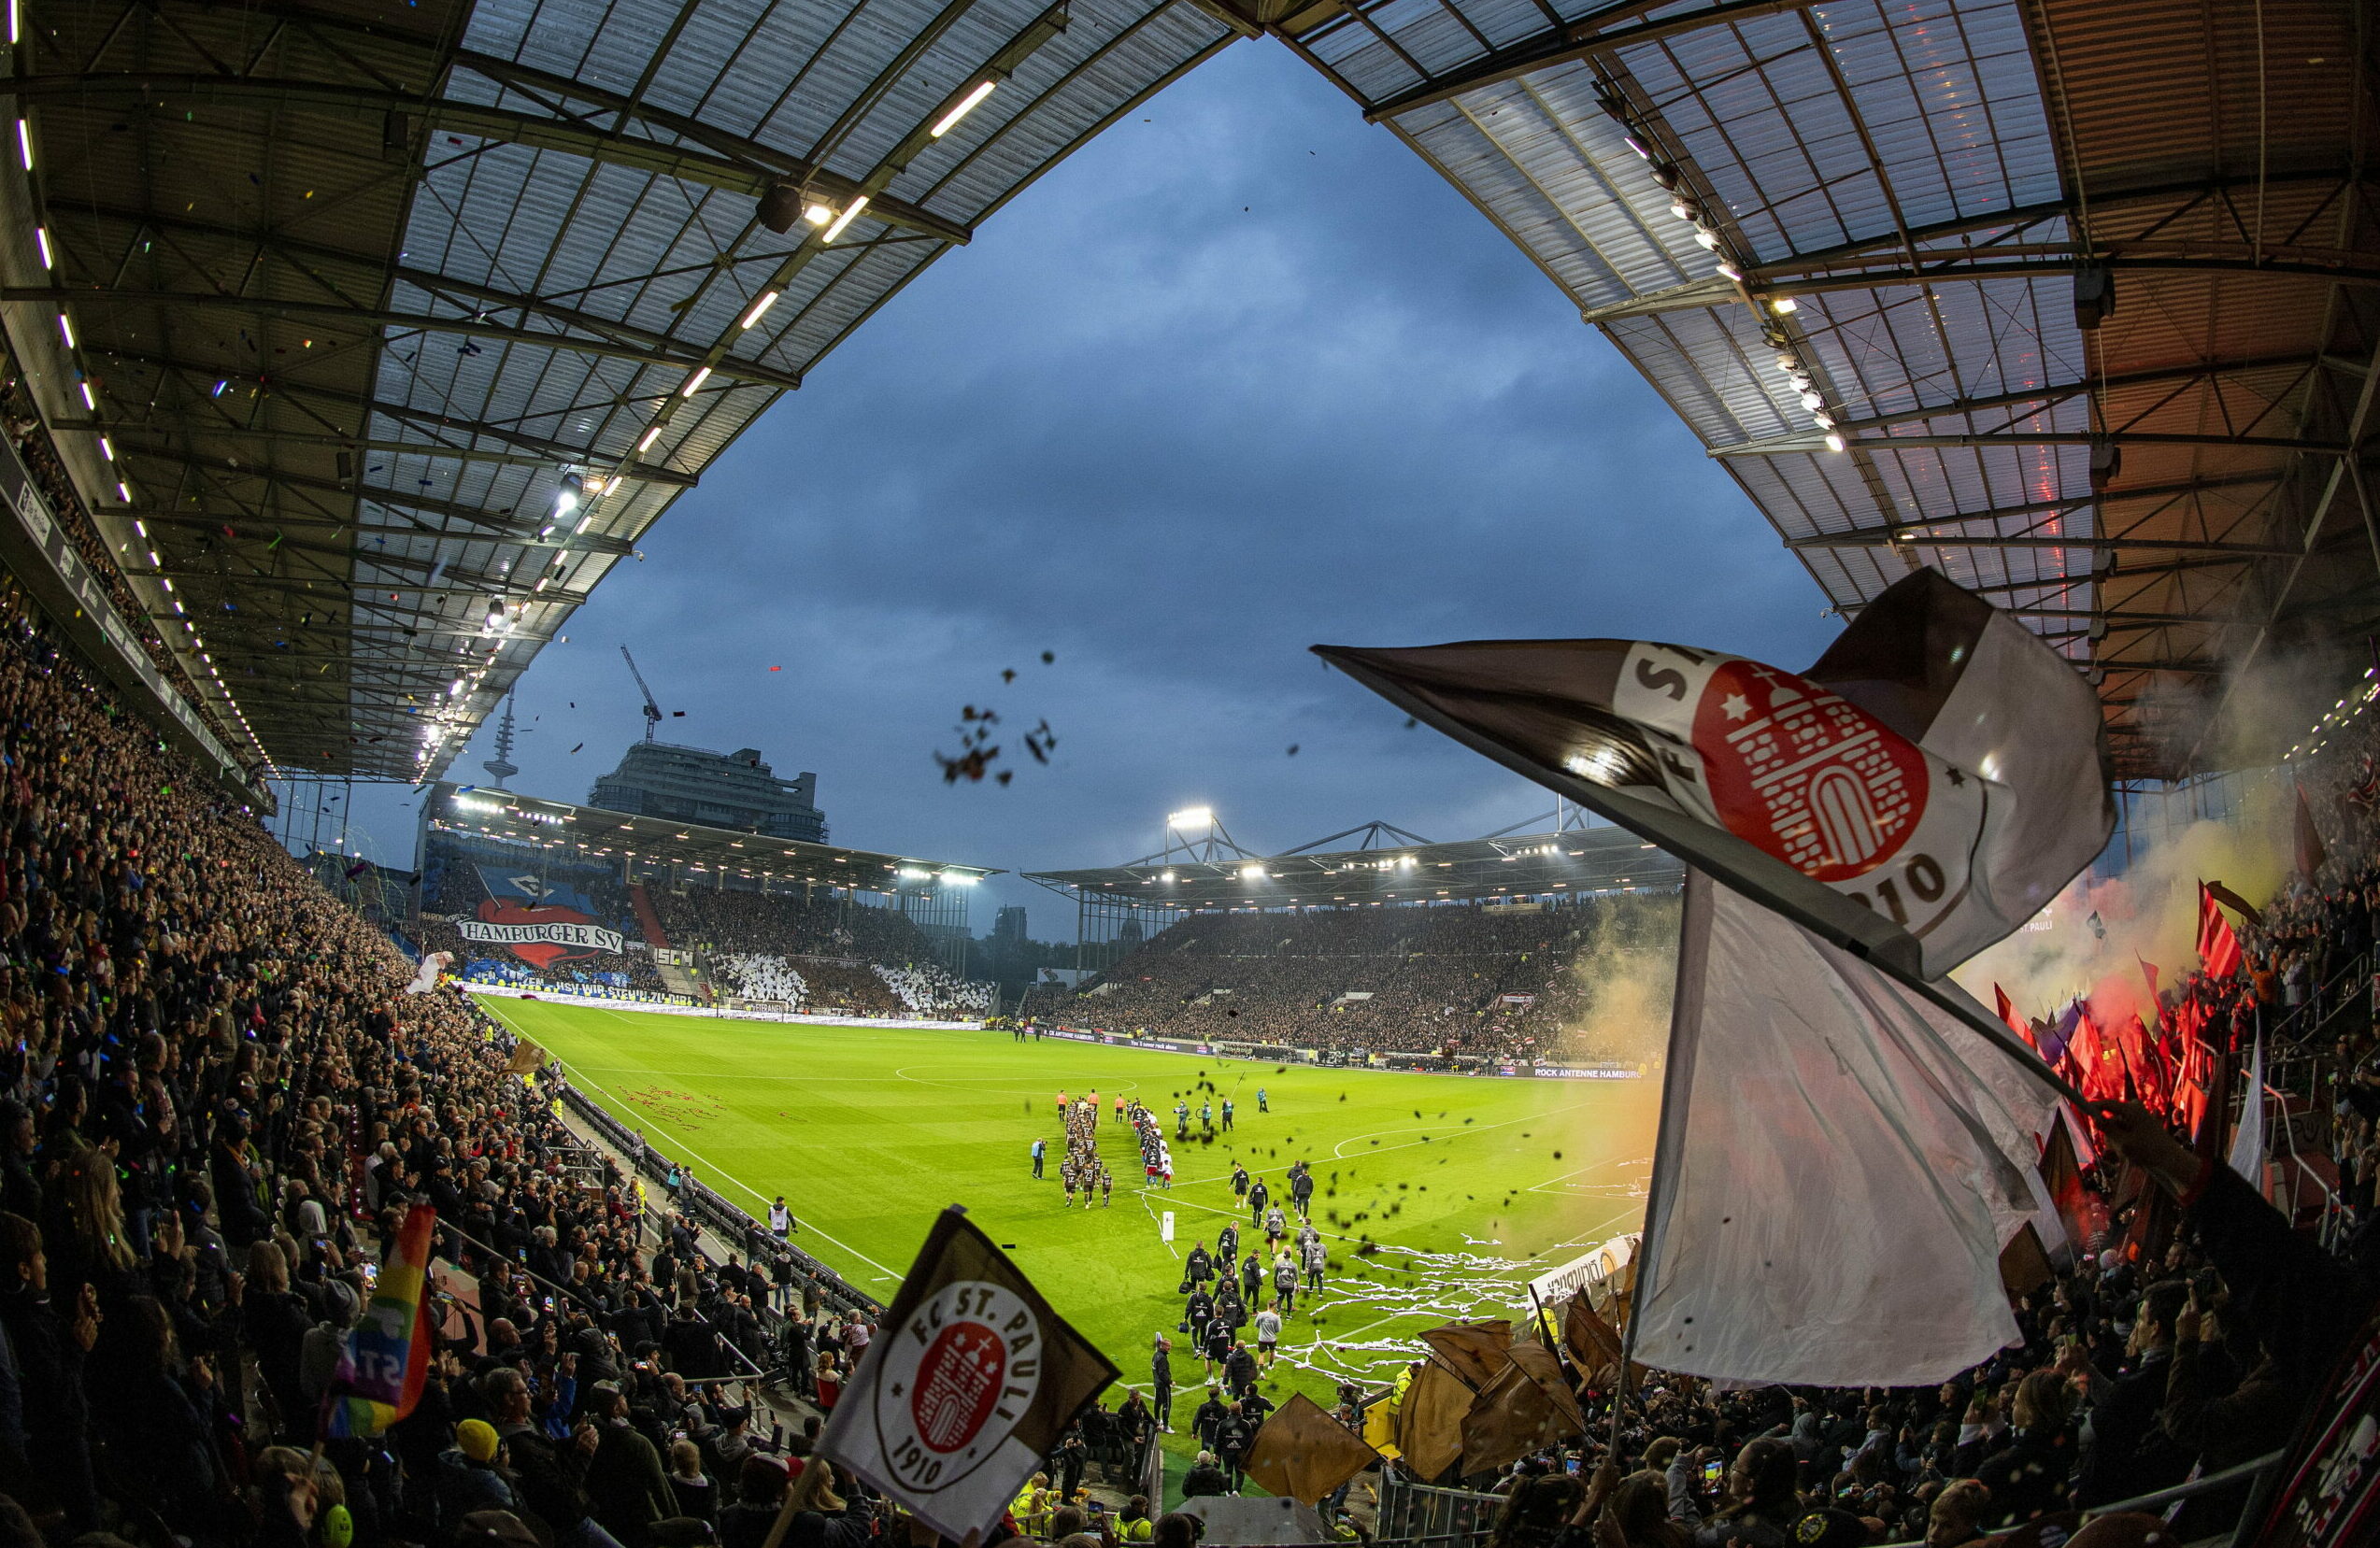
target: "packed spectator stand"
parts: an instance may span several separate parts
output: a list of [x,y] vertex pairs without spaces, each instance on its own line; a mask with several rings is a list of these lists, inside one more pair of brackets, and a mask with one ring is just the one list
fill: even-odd
[[[389,941],[327,897],[234,798],[192,773],[54,647],[10,592],[0,658],[7,852],[0,863],[1,1014],[9,1021],[0,1313],[12,1384],[0,1385],[0,1468],[12,1541],[100,1531],[140,1544],[462,1541],[464,1507],[502,1502],[537,1544],[658,1543],[709,1487],[720,1541],[751,1548],[788,1485],[715,1377],[765,1364],[820,1398],[840,1383],[874,1307],[563,1089],[561,1100],[631,1164],[608,1164],[509,1070],[507,1044],[458,995],[403,996],[413,967]],[[1605,1453],[1601,1396],[1589,1389],[1590,1436],[1529,1456],[1488,1484],[1509,1497],[1500,1542],[1603,1541],[1784,1543],[1816,1508],[1827,1541],[1967,1542],[2013,1522],[2128,1498],[2281,1447],[2373,1299],[2369,1235],[2380,1087],[2365,993],[2373,919],[2368,729],[2328,754],[2344,826],[2323,875],[2271,906],[2245,934],[2245,976],[2184,982],[2167,1006],[2201,1003],[2227,1041],[2261,1020],[2279,1076],[2337,1166],[2331,1229],[2297,1230],[2242,1181],[2139,1114],[2110,1120],[2093,1179],[2112,1206],[2095,1253],[2019,1299],[2024,1343],[1934,1389],[1731,1391],[1658,1373],[1622,1413],[1618,1451]],[[411,1200],[437,1206],[441,1271],[476,1279],[476,1300],[440,1303],[442,1345],[421,1406],[380,1441],[321,1438],[317,1427],[340,1336],[368,1297],[368,1267]],[[1539,919],[1494,920],[1444,910],[1442,929],[1482,942],[1473,971],[1559,950]],[[877,1512],[811,1498],[801,1541],[857,1548],[877,1530]],[[2242,1480],[2184,1500],[2174,1525],[2184,1541],[2225,1526],[2247,1493]],[[697,1224],[773,1266],[762,1274],[697,1254]],[[1214,959],[1280,920],[1209,921]],[[661,1491],[628,1486],[646,1445],[674,1464]],[[643,1196],[675,1175],[682,1216],[659,1222]],[[771,1299],[805,1314],[775,1323]]]
[[1114,965],[1072,990],[1037,987],[1023,1014],[1054,1023],[1206,1043],[1233,1042],[1297,1048],[1636,1062],[1646,1051],[1599,1040],[1580,1030],[1593,1006],[1597,981],[1580,970],[1582,955],[1647,939],[1665,946],[1676,919],[1675,897],[1648,892],[1576,898],[1565,906],[1518,910],[1478,902],[1379,908],[1194,913],[1172,924]]

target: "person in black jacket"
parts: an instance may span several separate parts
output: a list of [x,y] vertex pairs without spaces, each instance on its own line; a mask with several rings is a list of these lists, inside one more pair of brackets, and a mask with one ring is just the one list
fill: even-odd
[[1218,1464],[1217,1456],[1210,1451],[1203,1451],[1196,1455],[1193,1465],[1185,1475],[1182,1486],[1182,1498],[1187,1500],[1191,1498],[1229,1495],[1234,1492],[1232,1483]]
[[0,1214],[0,1320],[17,1361],[27,1424],[28,1454],[35,1482],[44,1485],[77,1532],[97,1526],[97,1511],[88,1442],[88,1412],[82,1380],[83,1363],[97,1336],[97,1299],[89,1286],[79,1286],[65,1316],[53,1310],[41,1236],[34,1223],[15,1214]]
[[1164,1432],[1171,1433],[1171,1412],[1173,1398],[1173,1378],[1170,1342],[1161,1330],[1155,1335],[1151,1361],[1153,1394],[1152,1405],[1157,1425]]
[[1202,1448],[1211,1451],[1214,1447],[1216,1430],[1228,1412],[1216,1388],[1210,1385],[1206,1388],[1204,1399],[1193,1414],[1191,1428]]
[[2111,1379],[2092,1370],[2089,1373],[2093,1404],[2077,1486],[2077,1502],[2087,1508],[2141,1495],[2182,1482],[2190,1470],[2190,1457],[2158,1426],[2158,1413],[2164,1404],[2174,1324],[2188,1300],[2188,1287],[2182,1280],[2163,1280],[2150,1285],[2143,1296],[2132,1339],[2134,1363],[2122,1376]]
[[1233,1490],[1236,1491],[1243,1477],[1247,1454],[1254,1441],[1257,1427],[1247,1417],[1241,1403],[1235,1400],[1232,1403],[1216,1431],[1216,1452],[1219,1461],[1228,1473]]
[[1196,1287],[1213,1277],[1214,1269],[1212,1257],[1202,1240],[1196,1243],[1185,1262],[1184,1278],[1191,1286]]

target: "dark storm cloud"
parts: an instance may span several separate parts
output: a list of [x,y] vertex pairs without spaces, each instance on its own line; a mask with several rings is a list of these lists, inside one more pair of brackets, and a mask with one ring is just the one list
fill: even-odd
[[[663,735],[709,747],[761,746],[782,774],[813,768],[837,841],[1018,869],[1121,861],[1152,848],[1170,805],[1211,801],[1242,842],[1275,850],[1377,816],[1437,839],[1469,836],[1551,806],[1532,788],[1403,718],[1304,654],[1315,641],[1386,644],[1496,635],[1636,633],[1729,646],[1798,665],[1831,633],[1817,589],[1673,414],[1520,252],[1419,161],[1281,49],[1253,43],[1233,49],[1047,176],[894,301],[713,467],[540,660],[523,686],[520,789],[577,800],[638,732],[637,702],[616,646],[629,643],[675,718]],[[1061,740],[1052,766],[1035,766],[1009,738],[1013,785],[945,786],[933,763],[964,703],[997,705],[1012,732],[1046,716]],[[1047,895],[1004,884],[999,900],[1033,902],[1036,934],[1072,930]],[[378,820],[384,851],[409,851],[409,826]],[[484,733],[454,777],[477,778]]]

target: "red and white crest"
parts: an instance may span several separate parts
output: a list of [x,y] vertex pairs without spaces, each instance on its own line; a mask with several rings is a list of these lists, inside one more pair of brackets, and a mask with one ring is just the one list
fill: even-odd
[[877,1443],[898,1484],[928,1495],[960,1483],[1000,1450],[1039,1389],[1043,1335],[1038,1317],[1022,1299],[1003,1286],[976,1279],[946,1285],[909,1317],[885,1346],[885,1363],[873,1398]]

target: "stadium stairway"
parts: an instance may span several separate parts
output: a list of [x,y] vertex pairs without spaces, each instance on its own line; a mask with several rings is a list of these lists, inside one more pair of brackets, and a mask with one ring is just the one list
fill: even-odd
[[672,992],[706,1001],[714,1000],[712,992],[701,976],[685,967],[663,960],[660,954],[667,952],[672,945],[644,882],[631,882],[628,890],[633,908],[646,941],[656,952],[655,968],[667,988]]

